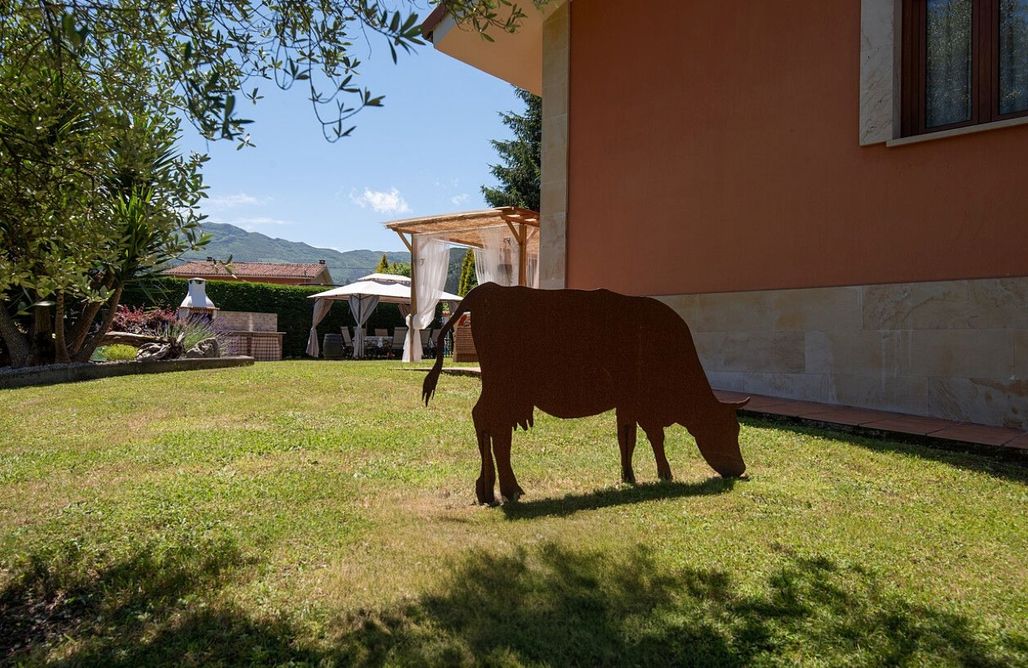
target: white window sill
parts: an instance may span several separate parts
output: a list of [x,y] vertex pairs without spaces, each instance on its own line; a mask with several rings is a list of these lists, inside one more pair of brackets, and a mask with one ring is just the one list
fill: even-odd
[[1028,117],[1020,117],[993,122],[968,126],[947,130],[916,135],[894,139],[886,142],[887,147],[896,147],[928,141],[970,134],[1023,125],[1028,125]]

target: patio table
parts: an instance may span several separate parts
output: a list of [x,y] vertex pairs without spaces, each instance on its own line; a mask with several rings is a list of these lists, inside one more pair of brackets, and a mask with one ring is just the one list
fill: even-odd
[[391,350],[393,337],[389,336],[376,336],[368,335],[364,337],[365,353],[366,357],[370,350],[380,354],[385,353]]

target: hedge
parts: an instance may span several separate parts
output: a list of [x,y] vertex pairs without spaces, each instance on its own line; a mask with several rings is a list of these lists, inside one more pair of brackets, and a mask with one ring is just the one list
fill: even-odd
[[[325,286],[290,286],[256,283],[209,280],[207,284],[207,294],[220,310],[274,313],[278,314],[278,329],[285,333],[283,344],[283,356],[287,358],[299,358],[304,356],[312,317],[314,300],[309,300],[309,296],[325,290]],[[187,280],[173,277],[156,277],[126,289],[121,302],[128,306],[177,308],[187,293]],[[336,303],[318,328],[319,340],[328,332],[339,332],[342,326],[354,327],[355,323],[346,303]],[[404,324],[395,304],[381,304],[371,316],[367,324],[370,329],[381,328],[391,329]]]

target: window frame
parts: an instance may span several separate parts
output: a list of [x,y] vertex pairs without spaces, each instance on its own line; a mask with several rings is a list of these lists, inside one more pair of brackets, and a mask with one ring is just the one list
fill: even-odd
[[1000,9],[999,0],[972,0],[972,32],[971,57],[972,61],[971,112],[969,120],[944,125],[927,127],[926,120],[927,66],[927,0],[903,0],[902,23],[901,137],[906,137],[939,132],[1028,116],[1028,110],[999,114],[999,79]]

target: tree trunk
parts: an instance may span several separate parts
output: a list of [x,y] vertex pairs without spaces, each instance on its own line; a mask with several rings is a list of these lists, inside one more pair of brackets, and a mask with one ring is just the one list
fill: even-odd
[[138,334],[126,332],[107,332],[97,345],[109,345],[122,344],[137,347],[147,343],[160,343],[169,340],[164,337],[142,334]]
[[110,329],[112,325],[123,290],[123,285],[119,283],[108,302],[108,307],[100,326],[100,329],[92,335],[88,336],[81,348],[75,353],[74,360],[84,362],[89,360],[103,338]]
[[89,332],[90,327],[102,307],[102,302],[90,302],[84,307],[83,311],[71,332],[69,349],[70,355],[77,356],[85,342]]
[[36,366],[50,364],[55,361],[55,353],[53,323],[49,306],[36,305],[32,306],[33,322],[30,338],[30,355],[27,364],[31,366]]
[[69,363],[70,359],[65,339],[65,326],[64,322],[65,306],[65,298],[63,292],[57,292],[54,321],[54,332],[55,360],[59,363]]
[[6,303],[0,302],[0,335],[10,356],[11,366],[15,368],[25,366],[30,356],[30,349],[28,337],[17,328],[13,318],[8,312]]
[[[69,353],[73,358],[77,357],[89,334],[92,325],[105,302],[89,302],[83,306],[83,310],[72,329],[69,338]],[[102,277],[97,277],[92,284],[93,288],[111,287],[110,275]]]

